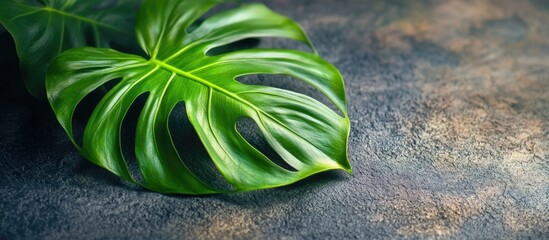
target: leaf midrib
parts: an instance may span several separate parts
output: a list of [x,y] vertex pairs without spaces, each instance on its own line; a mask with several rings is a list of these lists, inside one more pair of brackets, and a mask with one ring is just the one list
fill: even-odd
[[158,66],[180,75],[191,79],[202,84],[218,91],[226,95],[247,105],[256,111],[262,111],[254,105],[244,99],[243,99],[237,95],[226,90],[214,84],[195,75],[177,68],[171,65],[159,60],[155,59],[150,59],[149,61],[154,64]]

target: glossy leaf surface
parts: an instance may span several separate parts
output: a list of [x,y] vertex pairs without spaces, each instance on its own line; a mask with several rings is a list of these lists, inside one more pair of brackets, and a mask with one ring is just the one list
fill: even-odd
[[[290,184],[318,172],[334,169],[351,170],[346,152],[349,129],[343,80],[337,69],[316,54],[286,49],[255,49],[239,50],[212,56],[206,55],[210,49],[251,37],[273,37],[293,39],[312,46],[300,26],[288,18],[273,12],[262,4],[247,4],[215,14],[207,19],[191,33],[187,31],[190,25],[220,1],[208,0],[158,1],[145,1],[139,13],[136,32],[139,43],[150,59],[101,48],[83,48],[70,50],[60,55],[53,63],[48,73],[47,84],[48,97],[59,120],[73,141],[72,124],[75,109],[85,96],[109,81],[121,79],[105,96],[96,107],[86,126],[80,152],[88,159],[122,177],[156,191],[168,193],[201,194],[221,192],[205,183],[182,162],[187,153],[176,151],[167,120],[177,103],[184,102],[188,118],[220,173],[238,191],[268,188]],[[234,78],[251,74],[282,74],[292,76],[311,85],[327,96],[344,115],[341,116],[315,99],[299,93],[272,87],[239,83]],[[148,92],[146,102],[140,112],[136,130],[135,153],[143,181],[139,181],[130,173],[121,148],[121,126],[126,114],[136,98]],[[249,117],[255,121],[266,141],[295,171],[288,170],[276,164],[248,142],[236,129],[236,122],[243,117]]]
[[72,48],[86,46],[109,47],[112,40],[125,44],[132,41],[133,31],[133,21],[138,1],[134,0],[46,0],[42,1],[32,0],[0,0],[0,22],[11,34],[15,41],[25,84],[29,92],[36,97],[45,97],[45,87],[44,83],[47,68],[50,62],[61,52]]

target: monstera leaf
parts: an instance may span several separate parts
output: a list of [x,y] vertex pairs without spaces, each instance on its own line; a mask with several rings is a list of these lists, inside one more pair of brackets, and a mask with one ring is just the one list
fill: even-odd
[[[136,29],[138,42],[150,58],[146,59],[112,50],[90,47],[70,50],[60,55],[52,64],[47,77],[48,98],[61,124],[86,158],[123,178],[153,190],[166,193],[203,194],[221,192],[195,176],[181,160],[187,157],[185,152],[177,152],[168,125],[170,115],[177,103],[184,102],[188,118],[217,168],[226,180],[235,187],[233,191],[245,191],[286,185],[316,173],[332,169],[350,170],[346,149],[349,128],[343,79],[337,69],[314,53],[283,49],[255,49],[239,50],[212,56],[207,52],[214,48],[247,38],[276,37],[292,39],[312,46],[300,26],[286,17],[277,14],[260,4],[249,4],[215,14],[204,21],[191,33],[188,28],[201,16],[221,1],[209,0],[146,0],[140,11]],[[290,75],[313,86],[328,97],[343,114],[342,116],[316,100],[305,95],[278,88],[240,83],[234,78],[250,74],[279,74]],[[136,99],[145,93],[149,93],[137,123],[135,152],[142,179],[138,182],[129,170],[121,149],[121,126],[126,113]],[[76,107],[84,97],[107,82],[121,80],[100,101],[93,112],[84,131],[82,147],[75,142],[72,131],[72,118]],[[245,116],[255,120],[266,141],[295,171],[288,170],[276,164],[255,148],[235,128],[236,122]]]
[[133,24],[131,20],[135,14],[136,0],[45,0],[41,1],[33,0],[0,0],[0,22],[11,34],[15,41],[25,84],[29,92],[36,97],[45,97],[45,87],[44,82],[48,64],[61,52],[68,49],[90,45],[98,47],[108,47],[110,42],[114,40],[124,41],[124,39],[131,39]]

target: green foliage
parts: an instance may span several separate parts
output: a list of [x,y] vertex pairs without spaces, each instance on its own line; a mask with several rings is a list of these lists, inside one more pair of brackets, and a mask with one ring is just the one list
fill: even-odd
[[[224,0],[145,0],[138,14],[135,28],[137,41],[146,54],[146,58],[137,55],[122,53],[113,49],[84,47],[68,50],[58,56],[50,65],[46,81],[47,96],[59,121],[84,157],[123,178],[155,191],[166,193],[203,194],[223,192],[198,178],[182,161],[188,153],[176,151],[167,121],[177,103],[183,102],[189,120],[220,173],[234,188],[236,192],[275,187],[289,184],[319,172],[334,169],[352,170],[347,157],[347,141],[350,123],[347,113],[343,79],[335,67],[318,56],[309,39],[298,24],[286,17],[273,12],[262,4],[247,4],[217,13],[206,19],[195,29],[191,26],[210,9]],[[311,97],[287,90],[267,86],[244,84],[237,81],[236,77],[254,74],[278,74],[289,75],[318,89],[342,112],[342,116]],[[129,109],[138,97],[149,94],[138,118],[135,143],[136,158],[143,181],[139,181],[129,170],[121,148],[121,126]],[[207,54],[212,49],[245,39],[273,37],[290,39],[308,44],[314,53],[285,49],[245,49],[214,55]],[[76,143],[72,130],[74,110],[88,94],[108,83],[119,80],[96,106],[85,127],[82,146]],[[248,142],[236,129],[236,122],[242,118],[250,118],[255,121],[266,141],[295,171],[288,170],[276,164]],[[63,18],[50,12],[46,14],[24,13],[19,18],[35,15],[42,20]],[[7,26],[11,33],[28,34],[33,31],[21,26]],[[50,58],[69,46],[62,44],[55,53],[48,53]],[[18,47],[28,43],[14,34]],[[82,13],[91,6],[77,7]],[[46,38],[66,39],[68,35]],[[38,49],[48,45],[34,43]],[[49,62],[48,57],[43,54],[43,62]],[[66,31],[70,35],[78,31]],[[0,12],[4,20],[6,13]],[[79,40],[84,36],[76,34]],[[50,34],[63,34],[58,31]]]
[[48,65],[59,53],[72,48],[90,45],[98,47],[109,47],[110,41],[117,41],[124,45],[132,39],[133,18],[139,0],[45,0],[41,1],[31,0],[0,0],[0,22],[14,37],[25,84],[29,92],[36,97],[46,97],[44,81]]

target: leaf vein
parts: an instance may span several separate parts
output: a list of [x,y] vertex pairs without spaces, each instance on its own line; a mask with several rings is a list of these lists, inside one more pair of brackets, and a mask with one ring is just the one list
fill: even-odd
[[209,90],[208,94],[207,111],[208,125],[211,132],[215,140],[228,158],[236,165],[238,166],[239,164],[238,162],[233,159],[233,158],[227,151],[220,142],[218,137],[212,126],[213,126],[212,122],[211,121],[211,104],[213,92],[213,88],[209,86],[208,90]]
[[[145,79],[157,70],[158,70],[159,67],[157,66],[137,80],[133,83],[126,89],[122,95],[124,95],[130,90],[138,83],[144,80]],[[106,114],[103,114],[101,119],[99,119],[98,124],[98,126],[101,126],[107,118],[107,117],[110,113],[115,107],[111,107]],[[120,102],[122,97],[118,99],[115,101],[114,106],[117,106]],[[97,133],[97,130],[96,132],[93,133]]]
[[13,21],[18,18],[30,15],[36,13],[44,11],[45,12],[54,13],[67,17],[73,18],[83,22],[86,22],[92,25],[94,25],[113,30],[129,34],[129,32],[123,29],[117,28],[117,27],[106,24],[91,18],[81,16],[61,10],[53,8],[49,6],[39,7],[24,5],[26,4],[16,3],[20,6],[25,7],[30,9],[34,9],[35,10],[29,12],[18,15],[12,18],[10,21]]
[[43,11],[43,9],[35,9],[35,10],[28,12],[20,14],[16,16],[15,16],[8,21],[11,22],[12,22],[17,19],[23,17],[27,16]]

